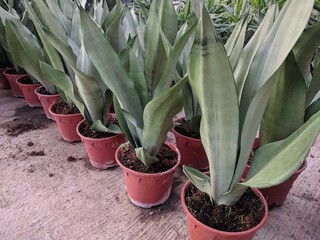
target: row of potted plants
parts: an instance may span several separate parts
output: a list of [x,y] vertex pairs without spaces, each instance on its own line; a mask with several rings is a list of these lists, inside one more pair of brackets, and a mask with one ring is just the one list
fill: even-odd
[[[221,42],[205,4],[199,0],[190,1],[190,10],[186,22],[179,26],[172,0],[152,1],[149,9],[143,8],[144,15],[137,15],[133,10],[118,2],[110,12],[105,1],[70,1],[59,5],[57,1],[51,0],[30,2],[25,0],[23,4],[36,30],[36,36],[28,29],[10,7],[0,9],[10,56],[16,64],[23,68],[52,94],[58,92],[63,101],[57,101],[48,108],[58,125],[70,122],[73,136],[63,137],[68,141],[82,140],[85,144],[90,160],[95,167],[104,169],[118,164],[124,172],[128,196],[134,204],[143,207],[150,207],[164,203],[169,198],[175,170],[182,161],[184,171],[190,180],[182,190],[181,201],[187,214],[191,239],[210,239],[214,235],[224,238],[228,235],[237,239],[250,239],[267,220],[268,204],[263,196],[256,188],[269,188],[288,180],[301,166],[320,130],[319,101],[315,99],[320,87],[315,53],[319,44],[319,24],[304,30],[314,5],[314,0],[303,1],[295,0],[288,1],[280,11],[276,4],[271,5],[263,20],[246,45],[245,35],[248,21],[245,13],[225,44]],[[168,132],[174,127],[173,118],[184,108],[185,119],[178,119],[175,129],[177,147],[166,141]],[[77,120],[59,120],[57,113],[79,111]],[[260,146],[254,153],[250,168],[247,164],[259,128]],[[181,137],[184,130],[201,138],[194,145],[189,138]],[[113,142],[94,141],[90,139],[108,136]],[[244,207],[255,214],[236,213],[236,209]],[[316,72],[310,77],[310,61],[315,63]],[[180,155],[179,149],[184,147],[192,151]],[[116,115],[108,114],[112,101]],[[95,148],[104,150],[102,154],[96,153]],[[196,165],[192,160],[198,160],[201,165]],[[280,127],[280,123],[285,123],[286,129]],[[222,219],[212,220],[219,214]],[[208,174],[198,171],[208,169]],[[299,115],[293,115],[299,107]],[[246,178],[241,180],[246,169]],[[205,160],[199,160],[201,154]],[[236,215],[241,215],[242,221]],[[183,138],[184,143],[178,142]]]

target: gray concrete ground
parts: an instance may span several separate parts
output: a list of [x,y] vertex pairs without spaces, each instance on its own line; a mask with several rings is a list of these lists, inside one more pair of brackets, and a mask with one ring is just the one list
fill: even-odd
[[[180,204],[180,190],[186,179],[180,168],[175,175],[174,188],[169,200],[164,205],[149,209],[141,209],[131,204],[126,194],[123,177],[120,168],[115,168],[103,171],[91,167],[82,143],[67,143],[62,139],[54,122],[46,119],[42,109],[32,109],[26,106],[24,99],[18,99],[13,97],[10,90],[0,90],[0,236],[0,240],[80,239],[137,240],[188,239],[186,218]],[[320,163],[320,136],[308,156],[308,166],[295,183],[284,205],[271,211],[266,225],[255,235],[254,240],[284,240],[288,239],[305,240],[320,240]],[[8,128],[23,122],[33,124],[41,122],[43,127],[14,136],[8,136]],[[68,161],[68,157],[73,157],[75,161]]]

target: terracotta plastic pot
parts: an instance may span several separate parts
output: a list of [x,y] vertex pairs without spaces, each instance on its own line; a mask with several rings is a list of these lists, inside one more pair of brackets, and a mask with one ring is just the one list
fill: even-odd
[[17,79],[18,78],[22,76],[27,76],[27,74],[23,74],[11,73],[16,70],[14,68],[10,68],[6,70],[3,73],[8,81],[11,88],[14,96],[17,97],[24,97],[23,94],[22,90],[21,90],[16,81]]
[[45,94],[41,94],[37,91],[41,88],[41,86],[36,89],[35,88],[35,93],[38,97],[40,102],[48,119],[55,120],[51,113],[49,111],[49,107],[54,103],[60,98],[60,95],[58,94],[47,95]]
[[217,230],[206,225],[202,223],[193,216],[189,211],[186,205],[185,200],[185,194],[186,190],[190,183],[190,180],[184,186],[182,190],[181,196],[181,200],[183,208],[187,216],[188,223],[189,235],[191,240],[244,240],[248,240],[252,239],[255,233],[266,223],[268,215],[268,206],[262,194],[256,189],[252,189],[255,193],[260,199],[264,206],[265,214],[263,218],[259,224],[253,228],[246,231],[240,232],[228,232]]
[[52,106],[55,104],[52,104],[49,108],[50,113],[54,118],[57,124],[59,130],[64,140],[68,142],[73,142],[80,141],[81,139],[79,135],[77,133],[77,125],[84,119],[81,113],[73,114],[65,114],[67,115],[61,114],[57,114],[52,111]]
[[142,173],[131,170],[122,165],[118,158],[118,155],[121,150],[121,145],[117,150],[115,154],[116,160],[119,165],[123,171],[125,178],[126,186],[128,195],[132,203],[139,207],[146,208],[150,208],[154,206],[162,204],[169,198],[171,191],[173,180],[173,175],[180,162],[180,155],[179,151],[176,146],[171,143],[166,141],[165,144],[178,154],[178,160],[175,166],[165,172],[148,174],[150,173]]
[[123,133],[110,137],[98,139],[90,138],[82,135],[79,130],[81,125],[86,121],[82,120],[77,127],[77,132],[85,146],[88,155],[91,163],[95,168],[106,169],[117,165],[115,158],[115,153],[117,149],[120,145],[126,141]]
[[10,89],[10,85],[8,81],[3,73],[4,71],[8,69],[9,68],[0,68],[0,89],[2,90],[6,89]]
[[209,166],[208,160],[202,143],[200,139],[197,139],[186,136],[181,134],[173,129],[172,130],[176,140],[176,145],[180,152],[181,156],[181,160],[180,165],[185,165],[201,170],[207,170]]
[[260,189],[258,190],[262,193],[266,200],[269,206],[279,206],[283,204],[286,199],[289,192],[293,185],[293,184],[300,174],[306,169],[307,165],[307,161],[305,160],[302,165],[289,179],[282,183],[278,185],[268,188]]
[[39,83],[24,83],[25,80],[29,79],[29,76],[27,75],[17,78],[16,82],[22,91],[23,95],[28,106],[33,107],[42,107],[41,103],[38,97],[35,92],[35,89],[43,85]]

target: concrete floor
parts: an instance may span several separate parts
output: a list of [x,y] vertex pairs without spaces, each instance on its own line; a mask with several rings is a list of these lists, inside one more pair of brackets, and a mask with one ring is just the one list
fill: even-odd
[[[13,97],[10,90],[0,90],[0,240],[22,240],[77,239],[138,240],[188,239],[187,224],[180,202],[180,190],[186,179],[180,168],[175,175],[173,191],[169,199],[164,205],[149,209],[141,209],[131,204],[126,194],[121,168],[115,168],[103,171],[91,167],[82,143],[67,143],[62,139],[54,122],[46,119],[42,109],[32,109],[26,106],[24,99],[18,99]],[[255,236],[254,240],[284,240],[288,239],[305,240],[320,240],[320,234],[320,138],[319,136],[307,159],[308,166],[295,183],[284,205],[271,211],[267,223]],[[19,121],[27,121],[32,124],[42,122],[43,126],[38,129],[23,133],[14,137],[8,136],[7,132],[8,126],[19,123]],[[44,151],[44,156],[33,156],[33,152]],[[67,157],[75,157],[76,161],[68,161]],[[33,146],[29,146],[28,142],[32,142]]]

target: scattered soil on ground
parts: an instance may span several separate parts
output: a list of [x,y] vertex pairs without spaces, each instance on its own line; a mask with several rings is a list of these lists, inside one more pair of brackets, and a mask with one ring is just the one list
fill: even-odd
[[186,204],[189,210],[195,218],[196,218],[201,222],[210,227],[218,230],[232,232],[236,232],[245,231],[254,227],[260,223],[263,218],[265,212],[264,207],[260,200],[254,193],[251,189],[248,189],[238,202],[234,206],[212,204],[209,195],[200,191],[192,184],[190,184],[186,192],[185,198]]
[[120,162],[126,167],[130,169],[138,172],[147,173],[155,173],[164,172],[172,168],[177,162],[177,153],[172,150],[166,145],[162,145],[156,157],[160,160],[160,161],[152,166],[145,166],[137,157],[134,148],[130,145],[132,144],[125,144],[123,148],[119,151],[119,155],[118,156]]
[[28,154],[28,155],[33,156],[44,156],[45,154],[43,150],[39,150],[41,151],[33,151],[29,153]]
[[61,99],[59,99],[52,107],[52,111],[57,114],[73,114],[80,113],[80,112],[76,107],[75,105],[70,105],[63,100]]
[[48,123],[51,121],[47,119],[41,108],[31,108],[27,106],[22,106],[24,107],[17,108],[14,115],[14,119],[11,121],[1,124],[0,127],[6,129],[6,134],[9,136],[17,136],[25,132],[32,131],[32,130],[41,129],[45,128]]
[[[85,121],[80,125],[79,130],[79,132],[84,136],[90,138],[98,139],[111,137],[116,135],[117,134],[111,133],[102,132],[98,131],[95,131],[91,129],[89,124]],[[108,124],[114,124],[118,125],[118,123],[116,119],[110,118],[108,122]]]
[[73,162],[77,161],[77,158],[76,158],[72,156],[68,156],[67,159],[68,162]]

